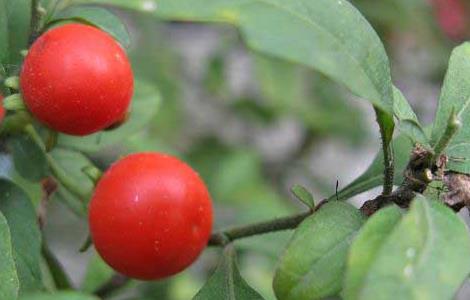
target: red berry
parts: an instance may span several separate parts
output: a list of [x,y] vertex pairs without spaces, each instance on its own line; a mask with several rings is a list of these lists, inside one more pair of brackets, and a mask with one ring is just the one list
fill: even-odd
[[1,124],[5,116],[5,110],[2,104],[3,98],[3,97],[0,93],[0,124]]
[[133,278],[148,280],[164,278],[182,271],[194,262],[206,246],[212,230],[213,214],[210,196],[204,183],[195,171],[186,164],[172,156],[156,153],[141,153],[130,155],[113,164],[100,180],[90,203],[89,222],[92,239],[98,252],[105,261],[117,271]]
[[450,39],[457,40],[463,40],[467,36],[468,30],[468,23],[467,21],[468,15],[466,11],[466,8],[460,0],[433,0],[432,4],[433,4],[437,20],[439,24],[441,29]]
[[108,34],[94,27],[80,24],[68,24],[50,30],[43,34],[31,47],[25,60],[20,76],[21,91],[25,102],[30,111],[37,119],[56,131],[74,135],[87,135],[103,129],[117,122],[127,112],[133,92],[133,77],[131,67],[127,57],[121,46]]

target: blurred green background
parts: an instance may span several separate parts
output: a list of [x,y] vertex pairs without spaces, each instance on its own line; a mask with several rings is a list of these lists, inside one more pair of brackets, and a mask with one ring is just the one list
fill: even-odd
[[[84,149],[92,160],[103,169],[123,154],[140,151],[160,151],[174,154],[189,162],[205,180],[213,198],[216,210],[216,229],[282,216],[304,209],[289,193],[292,184],[302,184],[310,190],[318,201],[335,193],[336,183],[342,188],[365,170],[379,148],[379,136],[372,109],[363,101],[351,101],[351,94],[325,77],[308,69],[254,52],[246,48],[237,30],[226,25],[158,21],[153,17],[122,10],[112,10],[127,24],[132,41],[129,51],[138,85],[139,94],[156,87],[162,96],[157,105],[156,98],[136,104],[151,123],[123,140],[113,141],[106,147]],[[412,103],[424,124],[432,120],[440,88],[451,49],[468,36],[468,30],[457,37],[446,32],[438,12],[426,0],[355,0],[354,2],[372,24],[385,44],[392,63],[394,81]],[[63,201],[55,201],[68,196],[59,193],[49,204],[45,232],[49,244],[74,281],[87,291],[92,291],[112,274],[91,249],[81,255],[78,250],[87,236],[87,222],[66,208]],[[191,269],[166,281],[154,283],[132,282],[115,299],[131,299],[188,300],[195,294],[216,266],[221,252],[216,249],[208,249]],[[252,238],[237,242],[241,272],[247,281],[267,299],[274,299],[271,284],[276,260],[291,234],[287,232]],[[372,191],[351,200],[357,204],[371,196]],[[83,149],[84,145],[65,139],[61,142]]]

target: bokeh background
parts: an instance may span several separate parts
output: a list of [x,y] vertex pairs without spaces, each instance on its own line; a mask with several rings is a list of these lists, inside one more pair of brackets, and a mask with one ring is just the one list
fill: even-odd
[[[323,76],[308,69],[254,52],[246,48],[238,31],[227,25],[159,21],[152,17],[120,10],[112,10],[127,24],[133,42],[129,51],[136,77],[159,89],[161,98],[150,125],[146,129],[92,155],[93,161],[103,168],[126,153],[150,150],[168,152],[183,158],[197,170],[207,183],[215,204],[217,229],[281,216],[306,209],[294,200],[289,190],[293,184],[301,184],[309,189],[317,201],[335,194],[336,185],[343,188],[367,168],[380,147],[379,135],[372,108],[364,101],[357,99],[346,90]],[[432,121],[451,49],[470,36],[470,7],[466,1],[450,0],[353,0],[355,4],[372,24],[385,44],[391,61],[394,81],[411,102],[422,122],[427,125]],[[92,248],[85,253],[78,252],[87,235],[87,223],[53,197],[49,203],[45,232],[50,247],[57,255],[75,284],[90,292],[110,277],[111,270],[104,265]],[[214,269],[220,256],[219,249],[208,249],[189,270],[168,280],[154,283],[132,282],[115,299],[131,299],[188,300],[194,295]],[[247,239],[237,243],[241,271],[246,280],[268,300],[274,299],[271,284],[276,261],[291,233],[286,232]],[[378,191],[371,191],[350,200],[357,205],[373,196]],[[459,297],[465,299],[470,289],[464,287]]]

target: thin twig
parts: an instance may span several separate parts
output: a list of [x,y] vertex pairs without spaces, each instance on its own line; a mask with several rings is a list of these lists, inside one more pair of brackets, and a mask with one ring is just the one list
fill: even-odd
[[309,212],[299,214],[292,216],[281,218],[259,223],[246,225],[240,227],[236,227],[223,231],[212,234],[212,235],[209,241],[209,246],[224,246],[231,242],[235,240],[252,236],[264,234],[268,233],[296,228],[301,222],[312,214],[312,211],[307,211]]
[[242,226],[233,228],[218,232],[212,234],[208,244],[210,246],[224,246],[233,241],[239,239],[274,232],[292,229],[294,229],[304,220],[310,216],[319,209],[319,208],[328,201],[323,200],[313,209],[306,212],[290,216]]

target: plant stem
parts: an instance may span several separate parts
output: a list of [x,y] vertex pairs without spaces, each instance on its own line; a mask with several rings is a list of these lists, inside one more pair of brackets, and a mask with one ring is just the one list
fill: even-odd
[[40,33],[40,24],[41,14],[39,10],[39,0],[32,0],[31,3],[31,15],[30,34],[28,42],[30,46],[35,40],[36,40]]
[[312,215],[315,210],[310,210],[310,211],[303,213],[295,215],[263,222],[232,228],[224,231],[213,233],[209,241],[209,246],[224,246],[235,240],[252,236],[257,235],[296,228],[303,220]]
[[[374,108],[376,114],[380,129],[384,160],[384,178],[382,195],[386,196],[391,194],[393,190],[394,174],[394,162],[392,145],[391,138],[392,140],[393,129],[391,130],[392,132],[387,132],[386,121],[387,123],[387,117],[385,113],[376,108]],[[393,126],[393,124],[389,126]]]
[[449,117],[446,128],[443,134],[438,141],[434,147],[434,154],[432,160],[433,164],[434,163],[438,160],[441,155],[449,145],[452,139],[458,131],[461,128],[462,124],[459,119],[454,110],[453,109]]

